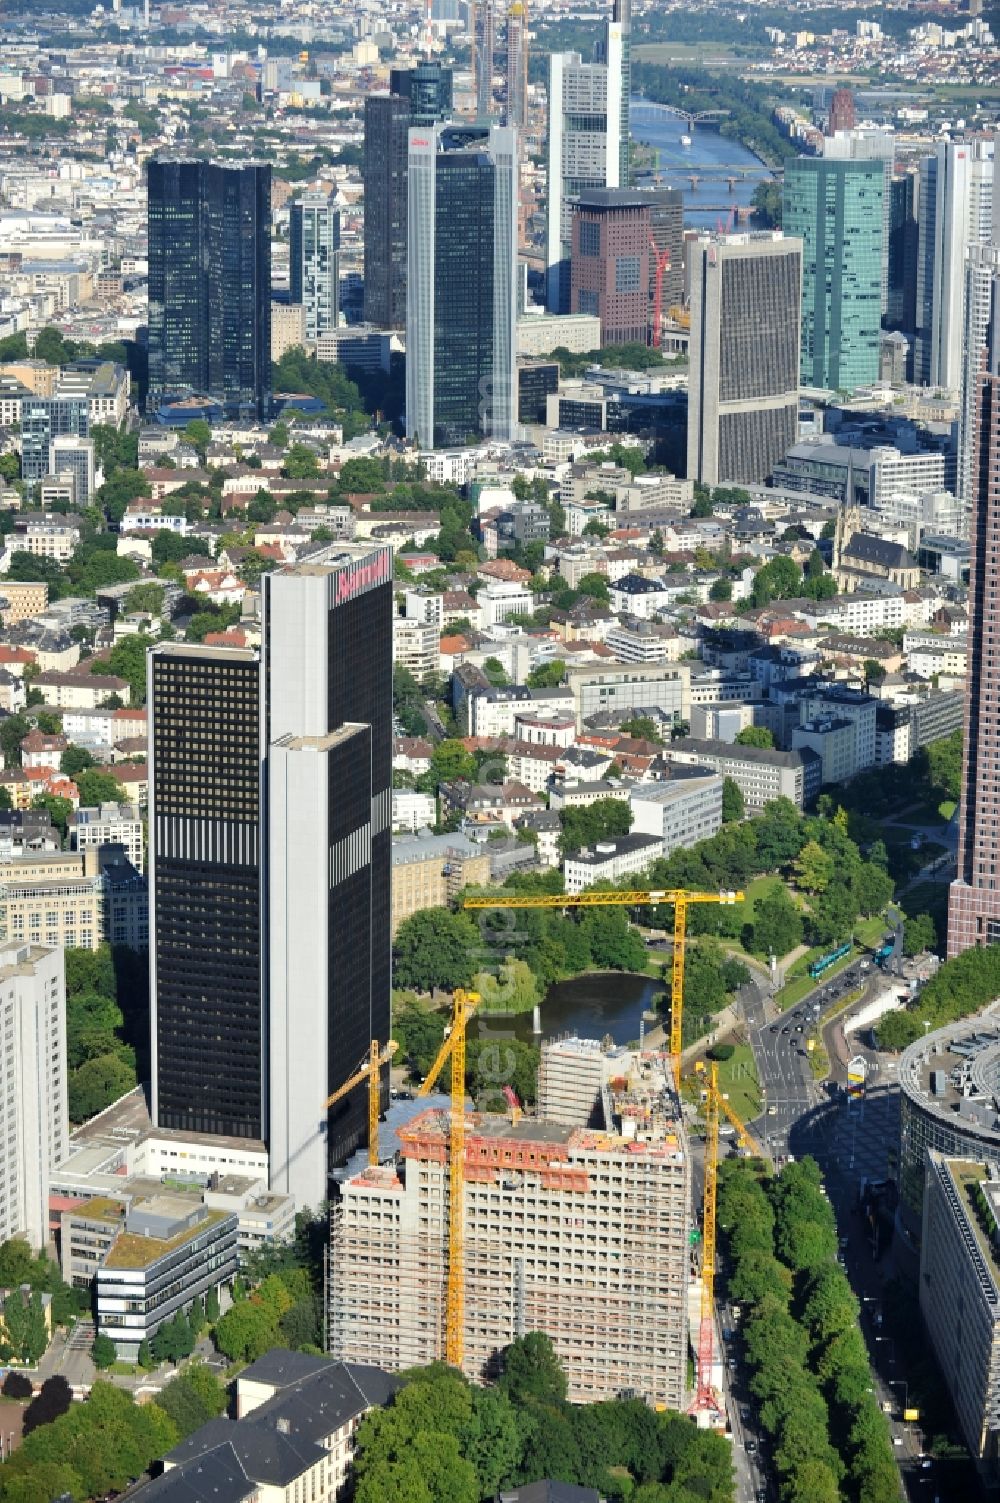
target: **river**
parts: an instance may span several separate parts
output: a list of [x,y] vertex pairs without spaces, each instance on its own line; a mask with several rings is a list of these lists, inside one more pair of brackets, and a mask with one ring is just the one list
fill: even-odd
[[[666,990],[664,981],[637,974],[612,972],[592,973],[554,984],[547,992],[541,1006],[542,1039],[570,1033],[600,1039],[608,1034],[617,1045],[638,1041],[642,1012],[651,1008],[653,996]],[[480,1037],[495,1037],[506,1032],[525,1042],[539,1042],[533,1031],[533,1015],[529,1012],[512,1016],[507,1014],[480,1015],[473,1024]]]
[[[729,209],[749,205],[757,184],[773,176],[755,155],[740,143],[723,137],[718,130],[695,125],[690,146],[682,146],[681,139],[688,131],[687,120],[644,98],[633,97],[631,101],[631,135],[638,142],[658,150],[657,184],[681,189],[684,193],[685,223],[695,227],[715,227],[719,219],[724,221]],[[690,177],[697,177],[700,181],[692,188]],[[643,176],[637,185],[648,184],[649,179]],[[730,190],[730,177],[738,178]]]

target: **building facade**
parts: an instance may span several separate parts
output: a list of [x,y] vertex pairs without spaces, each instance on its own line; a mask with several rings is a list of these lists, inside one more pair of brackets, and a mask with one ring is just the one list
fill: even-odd
[[62,947],[43,947],[20,940],[0,944],[0,1006],[4,1028],[0,1038],[0,1129],[5,1147],[0,1162],[0,1240],[23,1234],[33,1249],[44,1249],[48,1240],[49,1174],[68,1154],[67,1080],[64,961]]
[[148,168],[149,288],[149,402],[154,408],[168,399],[198,395],[219,404],[227,417],[267,419],[271,405],[271,347],[270,164],[248,163],[240,166],[165,155],[151,159]]
[[407,171],[408,133],[412,124],[430,124],[450,117],[452,106],[452,70],[428,62],[408,70],[391,70],[389,94],[368,94],[365,99],[364,186],[364,314],[366,322],[380,329],[404,329],[406,325],[407,235]]
[[993,139],[984,137],[955,141],[938,141],[933,154],[920,163],[916,312],[915,379],[922,384],[958,390],[961,381],[966,252],[970,246],[988,243],[991,235],[994,159]]
[[[602,1131],[534,1118],[513,1124],[505,1116],[468,1115],[466,1142],[463,1371],[478,1382],[487,1377],[498,1353],[525,1331],[549,1334],[568,1381],[568,1399],[579,1404],[633,1394],[649,1403],[680,1409],[686,1388],[689,1195],[688,1151],[664,1057],[638,1055],[627,1086],[621,1079],[602,1093]],[[391,1371],[443,1358],[447,1255],[448,1114],[430,1109],[402,1129],[403,1165],[372,1168],[347,1180],[333,1214],[329,1331],[330,1354],[345,1360],[378,1361]]]
[[477,442],[481,435],[509,441],[516,428],[517,204],[517,135],[511,128],[432,126],[409,130],[406,409],[406,436],[429,449]]
[[647,194],[623,189],[587,189],[579,193],[572,221],[570,313],[597,315],[601,320],[601,346],[646,342],[649,314],[651,210]]
[[801,381],[804,386],[849,391],[874,382],[878,379],[882,294],[884,170],[881,162],[799,157],[786,161],[783,221],[785,231],[803,243]]
[[305,339],[313,341],[337,326],[339,310],[339,270],[340,214],[324,193],[310,193],[291,204],[289,225],[290,245],[290,297],[292,306],[302,306]]
[[994,280],[995,295],[976,382],[970,486],[972,506],[970,527],[969,644],[957,876],[949,891],[948,952],[951,957],[973,945],[1000,942],[1000,891],[995,880],[1000,822],[1000,609],[1000,558],[996,547],[1000,532],[1000,285]]
[[89,432],[89,402],[85,396],[52,396],[48,397],[25,396],[21,403],[21,456],[22,476],[29,491],[49,473],[51,447],[58,438],[87,439]]
[[150,775],[150,974],[153,1120],[159,1127],[261,1140],[266,1132],[264,1005],[262,962],[261,735],[260,668],[256,652],[169,642],[149,653]]
[[687,473],[689,478],[706,484],[762,482],[797,438],[801,316],[802,242],[776,233],[702,238],[689,248],[691,288],[691,326]]

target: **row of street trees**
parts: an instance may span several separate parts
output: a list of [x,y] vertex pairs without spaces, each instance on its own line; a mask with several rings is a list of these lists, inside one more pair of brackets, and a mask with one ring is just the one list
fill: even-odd
[[897,1503],[899,1480],[885,1418],[874,1396],[866,1349],[859,1327],[859,1306],[845,1275],[836,1262],[836,1224],[814,1160],[788,1164],[778,1177],[761,1178],[760,1167],[743,1160],[728,1160],[720,1169],[718,1223],[728,1252],[728,1295],[747,1312],[740,1328],[761,1425],[771,1438],[781,1503]]

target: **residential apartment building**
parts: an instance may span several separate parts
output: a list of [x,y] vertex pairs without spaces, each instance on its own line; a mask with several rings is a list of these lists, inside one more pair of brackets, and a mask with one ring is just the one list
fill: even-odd
[[80,543],[81,535],[79,523],[54,513],[20,513],[16,519],[13,536],[9,545],[13,550],[26,552],[62,564],[67,562],[73,555]]
[[802,287],[802,241],[775,233],[702,237],[688,248],[691,285],[691,368],[689,392],[687,475],[705,484],[763,482],[797,437]]
[[655,706],[675,722],[688,719],[690,704],[690,666],[679,662],[671,664],[658,663],[608,667],[591,665],[570,666],[567,670],[567,684],[572,693],[578,725],[599,711],[627,714],[643,707]]
[[458,834],[432,835],[428,832],[411,838],[395,838],[392,843],[392,886],[391,925],[393,936],[402,920],[426,908],[447,906],[463,888],[487,886],[491,878],[489,850]]
[[435,624],[398,616],[393,618],[393,651],[395,664],[410,671],[418,680],[430,673],[439,671],[440,665],[440,630]]
[[65,1018],[65,981],[62,949],[9,939],[0,944],[0,1012],[4,1026],[0,1038],[0,1135],[5,1146],[0,1161],[0,1241],[23,1235],[34,1249],[44,1249],[48,1240],[48,1206],[50,1173],[68,1153],[67,1073]]
[[[601,1131],[533,1117],[512,1125],[508,1117],[467,1113],[463,1264],[464,1277],[463,1372],[481,1382],[502,1350],[521,1332],[540,1331],[551,1337],[573,1403],[595,1402],[629,1391],[648,1403],[681,1408],[687,1384],[687,1302],[689,1278],[689,1162],[685,1135],[665,1056],[642,1055],[625,1079],[612,1080],[602,1095]],[[448,1112],[431,1108],[401,1130],[402,1161],[365,1170],[347,1180],[333,1212],[329,1320],[330,1354],[350,1361],[375,1359],[393,1371],[443,1358],[447,1270]]]
[[12,626],[43,611],[48,604],[48,584],[43,582],[15,581],[5,577],[0,584],[0,619],[4,627]]
[[848,721],[854,726],[856,770],[861,772],[875,764],[875,730],[877,701],[869,694],[837,685],[828,685],[804,694],[799,703],[800,722],[832,717]]
[[340,214],[325,193],[309,193],[291,203],[289,210],[289,271],[291,304],[302,308],[306,340],[313,341],[337,326],[339,314],[339,287]]
[[130,862],[140,872],[144,869],[143,824],[138,808],[133,804],[110,804],[81,808],[70,813],[67,820],[70,850],[79,851],[108,844],[117,844],[123,847]]
[[821,779],[823,786],[846,781],[857,774],[857,733],[855,723],[842,717],[829,715],[811,717],[792,730],[791,744],[793,750],[810,749],[820,757],[822,766]]

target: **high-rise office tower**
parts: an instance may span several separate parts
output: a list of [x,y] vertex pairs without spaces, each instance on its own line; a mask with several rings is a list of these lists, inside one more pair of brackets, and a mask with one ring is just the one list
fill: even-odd
[[407,229],[407,148],[409,128],[414,124],[430,124],[449,115],[452,107],[452,71],[435,63],[424,63],[411,70],[391,70],[389,94],[369,94],[365,101],[364,190],[364,320],[381,329],[406,327]]
[[963,333],[959,420],[957,493],[959,498],[968,508],[974,501],[974,464],[976,433],[976,404],[982,356],[988,345],[997,287],[1000,282],[1000,244],[970,245],[965,270],[965,295],[963,301]]
[[880,342],[884,176],[882,163],[824,158],[790,158],[785,167],[783,224],[787,233],[803,242],[801,381],[806,386],[849,391],[878,380]]
[[915,376],[920,383],[957,390],[961,380],[964,284],[964,267],[968,246],[986,243],[990,240],[993,196],[994,146],[993,138],[978,138],[937,143],[934,154],[921,160],[918,212],[918,243]]
[[511,439],[516,421],[517,173],[517,133],[508,127],[436,125],[428,129],[411,129],[409,143],[409,228],[406,389],[406,434],[428,448],[476,442],[481,435]]
[[267,879],[269,1153],[271,1186],[316,1206],[326,1195],[326,1163],[338,1164],[367,1139],[367,1094],[362,1086],[325,1115],[321,1103],[356,1070],[372,1039],[388,1040],[391,984],[390,882],[392,722],[392,571],[390,550],[361,546],[337,550],[330,562],[289,567],[264,577],[262,675],[266,688],[268,851]]
[[251,163],[239,166],[171,156],[150,159],[148,171],[149,338],[149,399],[154,406],[165,399],[193,395],[205,396],[221,406],[226,416],[268,418],[271,402],[270,365],[271,260],[270,253],[270,165]]
[[45,1249],[50,1239],[50,1176],[69,1152],[64,951],[59,947],[43,947],[38,936],[10,939],[0,946],[0,996],[5,1024],[0,1040],[0,1127],[5,1151],[0,1159],[0,1236],[4,1241],[18,1235],[25,1237],[33,1249]]
[[149,894],[152,1075],[152,1118],[158,1127],[260,1140],[266,1135],[263,945],[260,668],[256,652],[169,642],[149,654],[148,699],[150,718]]
[[340,214],[324,193],[309,193],[290,205],[290,302],[303,308],[305,338],[312,341],[337,326],[339,307],[339,270]]
[[688,247],[691,272],[691,320],[687,476],[705,484],[761,482],[796,440],[798,421],[800,315],[802,243],[779,232],[702,237]]
[[579,195],[573,216],[570,312],[594,314],[601,318],[601,345],[647,342],[649,312],[651,215],[649,195],[640,191],[587,189]]
[[504,124],[523,130],[527,120],[527,85],[528,49],[527,12],[522,0],[515,0],[508,9],[506,21],[505,74],[505,104]]
[[630,63],[630,8],[627,0],[616,0],[612,18],[606,25],[594,62],[584,62],[576,51],[550,55],[548,102],[546,306],[549,313],[569,312],[572,217],[577,196],[586,189],[627,187],[628,175]]
[[[890,186],[888,269],[888,303],[886,313],[886,327],[901,330],[912,342],[916,329],[916,298],[918,231],[915,209],[918,177],[912,169],[893,176]],[[910,359],[911,375],[913,357],[911,349]]]
[[831,100],[828,116],[827,135],[832,137],[839,131],[852,130],[856,124],[856,105],[853,93],[847,87],[841,87],[834,90]]
[[479,0],[474,21],[475,44],[474,67],[477,118],[483,122],[491,117],[494,108],[493,93],[496,41],[496,15],[494,0]]
[[887,316],[889,285],[889,256],[891,217],[891,194],[895,157],[895,134],[892,129],[872,126],[865,126],[835,131],[823,139],[823,155],[828,158],[864,161],[881,161],[883,168],[883,196],[882,201],[883,231],[881,276],[882,316]]
[[264,581],[262,652],[165,643],[150,653],[149,698],[151,725],[150,882],[153,1115],[158,1127],[265,1141],[273,1186],[312,1206],[326,1198],[328,1165],[343,1161],[365,1138],[368,1102],[361,1090],[325,1114],[322,1102],[356,1070],[371,1038],[387,1039],[390,989],[389,908],[391,741],[391,558],[383,548],[331,547],[325,560],[276,572]]
[[974,945],[1000,943],[1000,886],[997,879],[1000,860],[1000,548],[1000,272],[991,278],[989,317],[974,390],[970,528],[969,641],[957,875],[950,888],[947,944],[949,958]]

